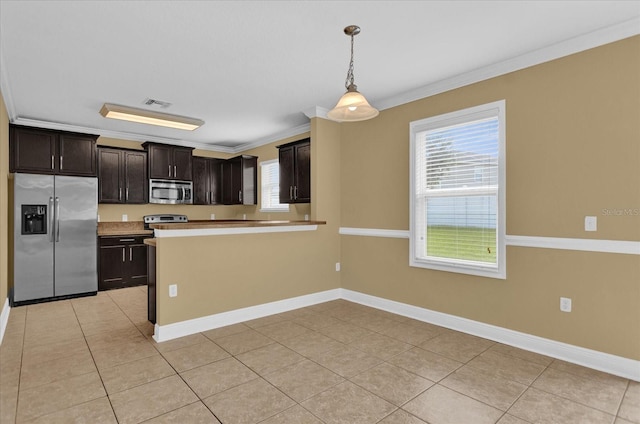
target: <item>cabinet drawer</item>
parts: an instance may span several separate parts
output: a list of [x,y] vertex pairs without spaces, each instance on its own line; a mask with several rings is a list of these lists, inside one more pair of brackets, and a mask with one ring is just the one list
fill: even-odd
[[150,236],[99,236],[99,247],[116,246],[123,245],[142,244],[144,243],[144,239]]

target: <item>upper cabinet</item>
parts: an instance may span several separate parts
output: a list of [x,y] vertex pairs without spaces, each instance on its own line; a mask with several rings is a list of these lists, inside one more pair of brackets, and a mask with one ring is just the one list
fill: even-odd
[[310,149],[310,138],[306,138],[292,143],[278,146],[279,152],[280,202],[284,204],[291,203],[309,203],[311,200],[311,191],[310,176],[311,172]]
[[193,204],[200,205],[213,205],[222,203],[221,167],[224,160],[214,158],[196,157],[194,156],[192,161],[193,169]]
[[97,176],[96,155],[96,140],[99,136],[11,125],[10,126],[10,172],[21,172],[78,176]]
[[141,151],[100,147],[98,151],[98,172],[99,182],[98,199],[99,203],[119,203],[142,204],[147,203],[148,191],[147,166],[147,152]]
[[154,179],[166,179],[192,181],[192,148],[153,143],[147,142],[142,145],[148,151],[148,158],[149,178]]
[[241,155],[236,157],[223,161],[221,165],[222,187],[222,203],[226,205],[257,205],[257,156]]

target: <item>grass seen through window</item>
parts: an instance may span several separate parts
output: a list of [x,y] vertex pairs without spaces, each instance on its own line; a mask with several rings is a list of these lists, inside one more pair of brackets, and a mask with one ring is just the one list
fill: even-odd
[[495,229],[488,228],[436,225],[427,227],[426,248],[427,256],[436,257],[496,263],[496,233]]

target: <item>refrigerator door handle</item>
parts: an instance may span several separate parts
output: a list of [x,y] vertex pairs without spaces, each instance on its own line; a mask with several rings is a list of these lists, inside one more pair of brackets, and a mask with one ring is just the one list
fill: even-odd
[[54,242],[55,221],[54,212],[54,201],[53,197],[49,197],[49,212],[48,210],[49,218],[49,242]]
[[59,214],[60,212],[60,202],[59,197],[55,197],[55,218],[56,238],[55,242],[59,242],[60,230],[60,224],[59,226],[60,220]]

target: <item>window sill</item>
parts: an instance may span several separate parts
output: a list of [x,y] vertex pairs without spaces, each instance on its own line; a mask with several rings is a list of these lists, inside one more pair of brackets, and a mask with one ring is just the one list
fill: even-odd
[[269,213],[274,212],[288,212],[290,211],[288,207],[286,208],[263,208],[259,209],[259,212],[265,212]]

